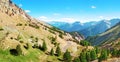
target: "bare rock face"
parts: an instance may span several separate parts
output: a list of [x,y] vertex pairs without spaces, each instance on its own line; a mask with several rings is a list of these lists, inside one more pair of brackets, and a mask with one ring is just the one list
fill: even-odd
[[13,1],[9,0],[0,0],[0,11],[7,14],[12,17],[13,16],[19,16],[19,15],[26,19],[30,19],[29,20],[31,19],[30,16],[29,16],[24,12],[26,11],[24,11],[15,4],[11,2]]

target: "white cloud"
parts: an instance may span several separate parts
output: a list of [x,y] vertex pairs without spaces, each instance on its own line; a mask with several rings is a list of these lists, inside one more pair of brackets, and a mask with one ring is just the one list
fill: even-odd
[[59,13],[55,13],[52,15],[57,16],[62,15]]
[[22,7],[24,5],[20,4],[19,3],[19,7]]
[[93,9],[95,9],[97,7],[93,5],[93,6],[90,7]]
[[53,21],[53,20],[45,16],[41,16],[37,18],[39,19],[39,20],[47,22]]
[[73,23],[71,22],[77,21],[73,18],[61,18],[61,21],[68,22]]
[[25,10],[26,13],[30,13],[32,11],[28,10]]
[[45,16],[40,16],[39,19],[47,19],[47,17]]
[[101,19],[105,18],[103,16],[99,16],[100,20]]

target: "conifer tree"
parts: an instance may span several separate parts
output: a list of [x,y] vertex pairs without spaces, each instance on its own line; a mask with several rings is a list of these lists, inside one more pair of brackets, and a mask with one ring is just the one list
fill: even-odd
[[47,50],[47,47],[45,41],[44,41],[42,45],[42,50],[45,51]]
[[53,47],[50,52],[50,56],[51,54],[53,57],[54,53]]
[[86,55],[87,62],[90,62],[91,59],[90,52],[87,52]]
[[90,52],[91,60],[93,60],[97,59],[97,56],[95,50],[93,50]]
[[84,52],[83,51],[80,55],[80,61],[83,62],[87,62],[86,57],[86,53]]
[[57,56],[60,56],[61,55],[61,51],[59,46],[57,46],[56,52]]
[[64,61],[67,62],[71,62],[71,58],[72,58],[69,51],[67,49],[63,56]]
[[74,59],[73,62],[80,62],[80,59],[78,57]]
[[104,51],[103,49],[99,58],[99,62],[101,62],[103,60],[107,60],[107,54],[108,56],[107,51],[107,50],[104,49]]

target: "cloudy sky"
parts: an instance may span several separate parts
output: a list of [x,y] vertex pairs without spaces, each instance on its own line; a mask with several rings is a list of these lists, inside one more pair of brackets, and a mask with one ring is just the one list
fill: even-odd
[[102,19],[109,19],[116,18],[120,18],[120,0],[13,0],[13,2],[17,4],[20,7],[24,9],[27,13],[36,18],[41,20],[49,22],[50,21],[58,21],[73,22],[78,21],[83,22],[94,21],[98,21]]

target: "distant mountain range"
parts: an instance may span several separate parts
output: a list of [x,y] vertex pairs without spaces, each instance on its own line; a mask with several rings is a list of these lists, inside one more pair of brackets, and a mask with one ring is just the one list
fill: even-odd
[[90,37],[89,37],[86,39],[92,43],[92,45],[102,45],[102,47],[110,47],[108,48],[113,47],[114,47],[118,46],[116,47],[120,46],[120,22],[118,23],[117,24],[106,31],[98,35]]
[[58,28],[68,32],[72,32],[76,31],[84,35],[85,37],[92,36],[99,34],[106,31],[106,30],[110,28],[119,22],[120,22],[120,19],[113,19],[109,20],[102,20],[97,22],[95,21],[83,23],[77,22],[71,23],[63,22],[59,22],[53,21],[48,23]]

